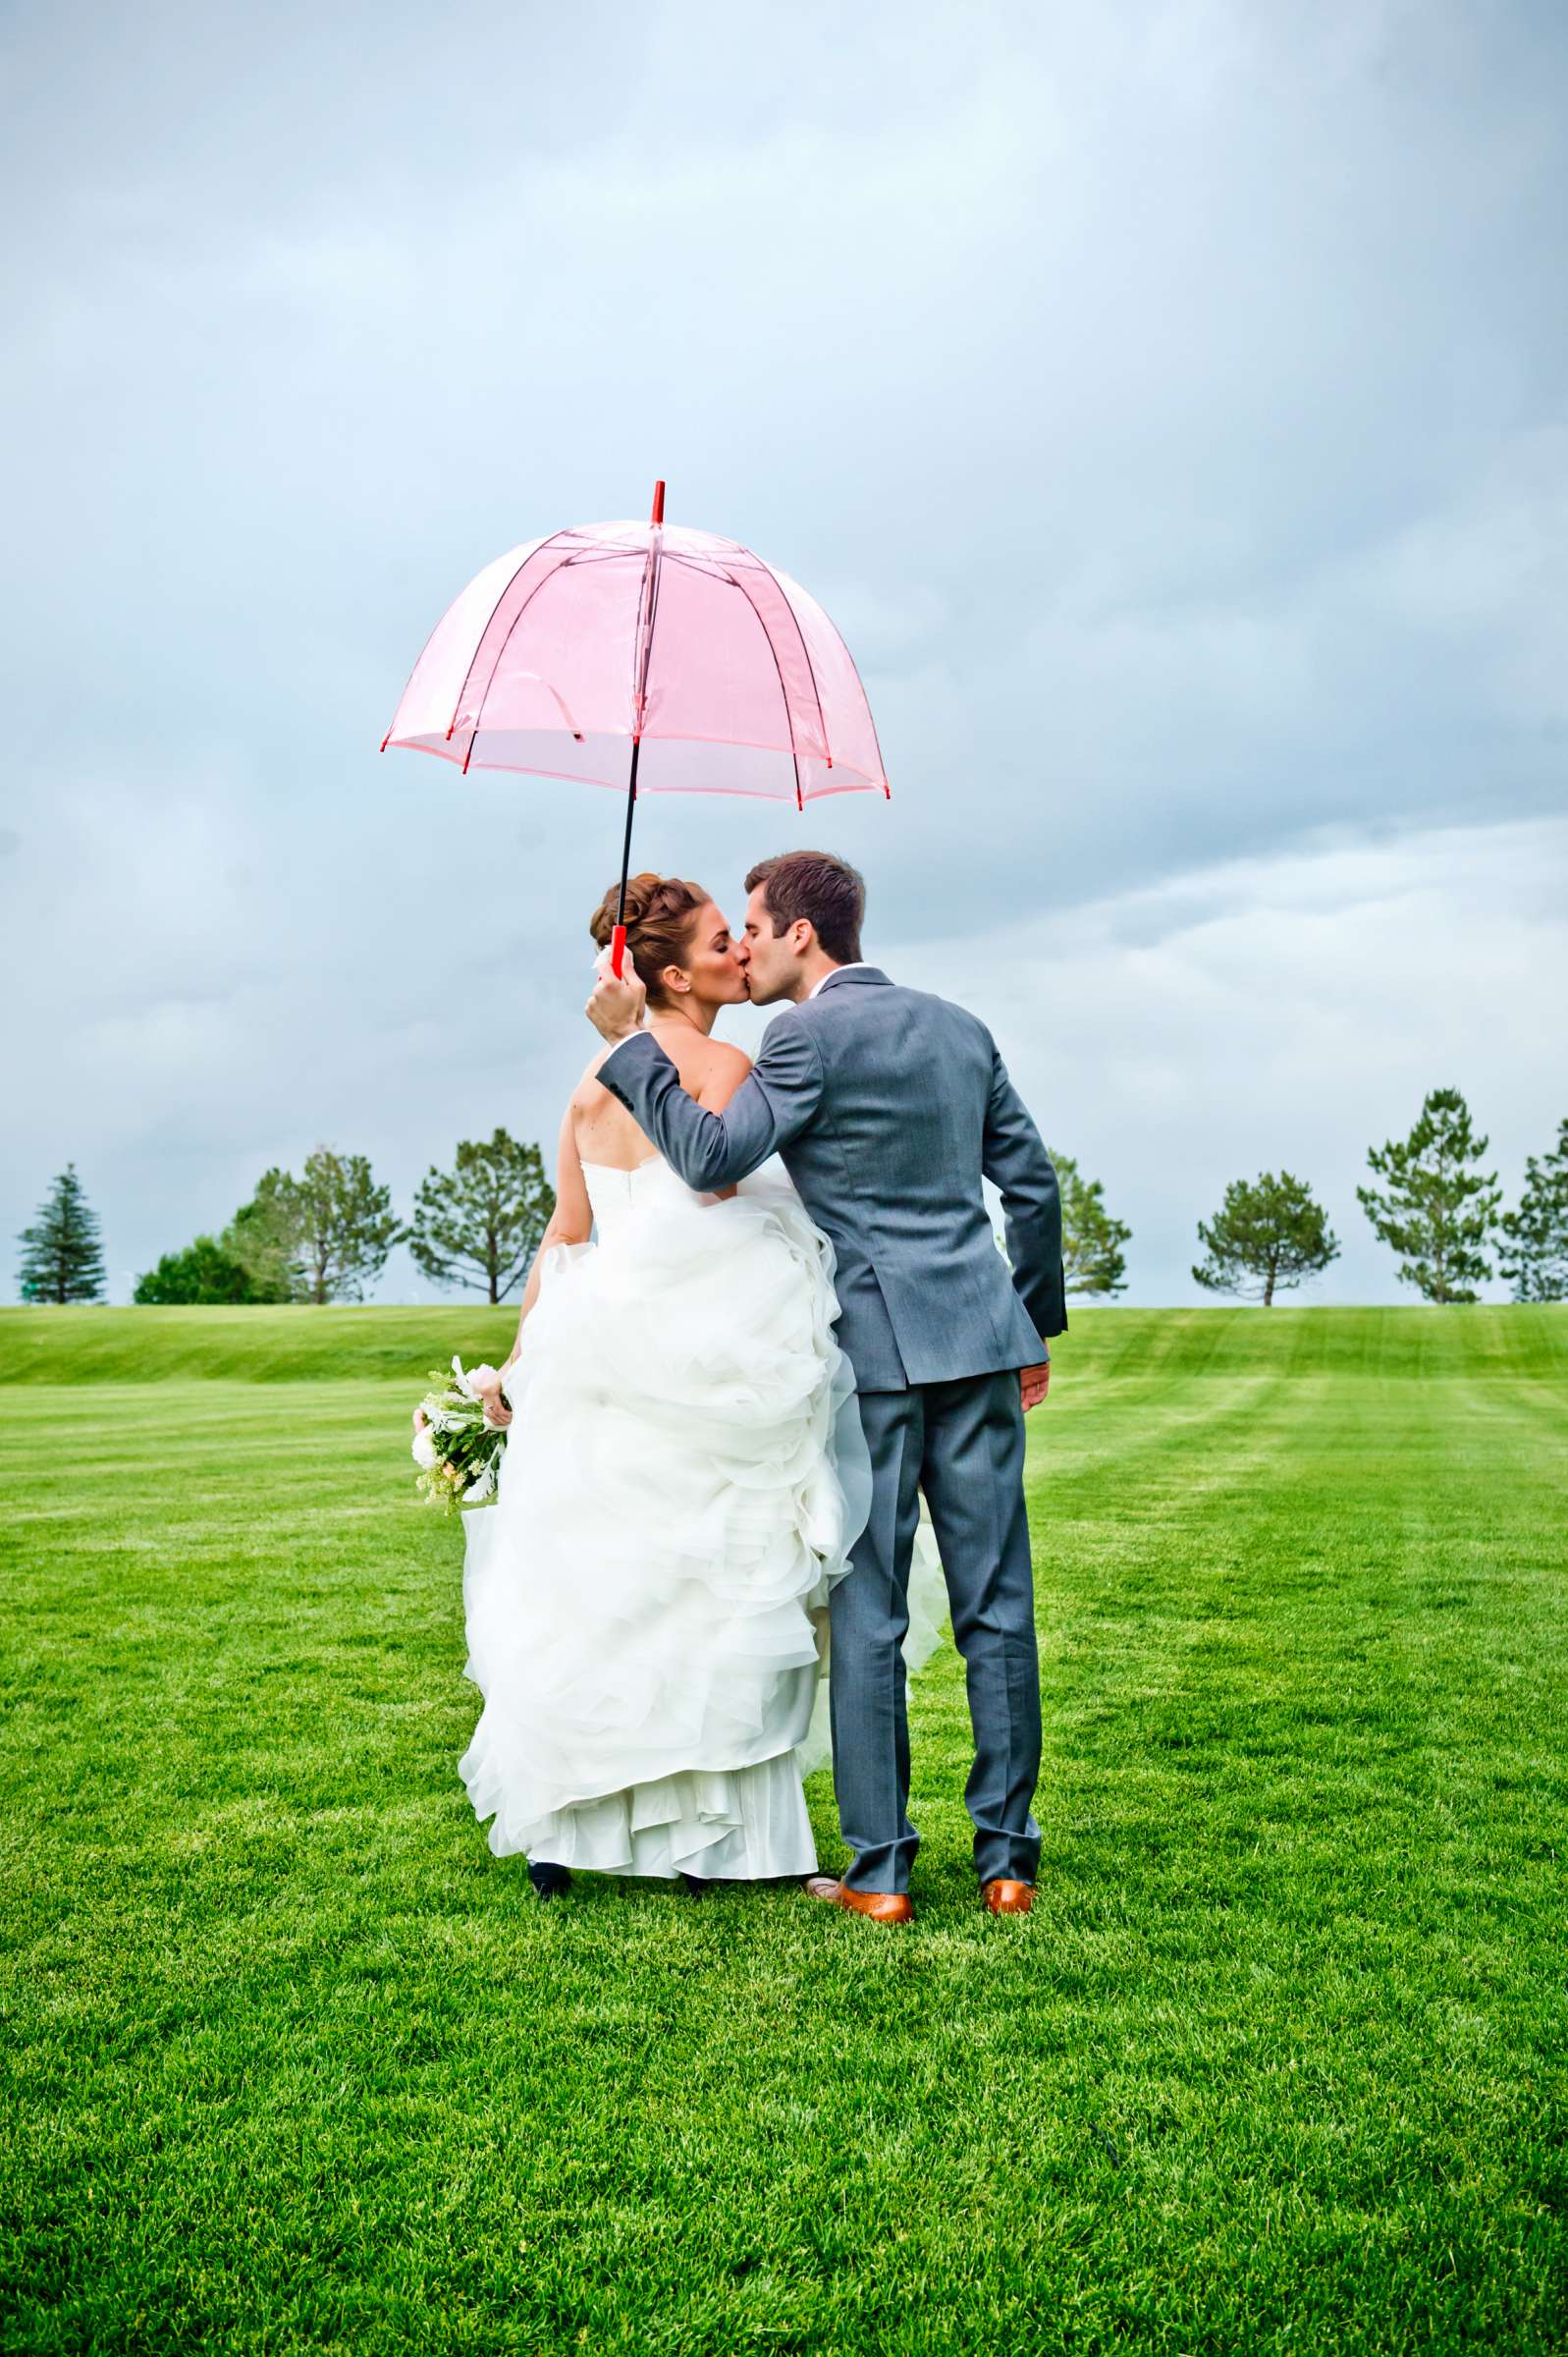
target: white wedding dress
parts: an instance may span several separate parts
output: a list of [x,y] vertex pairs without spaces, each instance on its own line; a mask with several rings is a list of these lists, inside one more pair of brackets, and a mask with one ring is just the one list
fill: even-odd
[[[826,1757],[826,1601],[870,1511],[870,1468],[848,1366],[834,1338],[833,1251],[782,1173],[762,1172],[724,1202],[692,1193],[657,1155],[630,1172],[585,1165],[596,1242],[552,1251],[507,1390],[514,1410],[495,1506],[465,1514],[467,1671],[485,1705],[460,1772],[494,1853],[617,1874],[749,1879],[804,1875],[817,1863],[801,1777]],[[932,1650],[943,1606],[940,1567],[927,1547],[912,1587],[911,1662]]]

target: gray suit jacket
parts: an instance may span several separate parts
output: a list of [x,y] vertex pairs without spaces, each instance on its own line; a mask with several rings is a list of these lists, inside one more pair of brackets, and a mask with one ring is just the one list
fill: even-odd
[[[862,1391],[891,1391],[1035,1364],[1047,1357],[1042,1339],[1065,1330],[1059,1194],[1053,1165],[983,1023],[941,998],[894,986],[880,969],[864,966],[835,970],[815,997],[782,1014],[771,1025],[753,1071],[722,1114],[709,1113],[681,1088],[674,1065],[646,1032],[619,1045],[598,1072],[687,1185],[706,1192],[730,1186],[779,1152],[812,1218],[837,1247],[840,1341]],[[982,1191],[984,1174],[1002,1193],[1012,1276],[998,1250]]]

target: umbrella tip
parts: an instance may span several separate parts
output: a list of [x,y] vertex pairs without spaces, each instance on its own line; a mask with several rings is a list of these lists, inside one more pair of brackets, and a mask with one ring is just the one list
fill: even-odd
[[657,479],[655,486],[652,505],[651,521],[652,525],[661,525],[664,521],[666,482],[662,479]]

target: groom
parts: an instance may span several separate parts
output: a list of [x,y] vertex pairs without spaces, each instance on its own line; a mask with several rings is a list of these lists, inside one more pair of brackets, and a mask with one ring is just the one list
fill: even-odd
[[[902,1652],[913,1543],[924,1490],[946,1578],[954,1639],[965,1662],[976,1755],[966,1790],[984,1901],[995,1914],[1028,1911],[1041,1841],[1030,1808],[1040,1761],[1041,1726],[1029,1535],[1023,1495],[1024,1412],[1046,1398],[1050,1369],[1044,1339],[1065,1329],[1058,1188],[1050,1158],[981,1021],[949,1002],[899,987],[861,958],[862,878],[841,859],[802,850],[764,861],[748,875],[744,948],[751,1000],[790,1006],[770,1027],[753,1071],[722,1113],[707,1112],[682,1090],[674,1066],[641,1023],[642,986],[604,971],[587,1006],[591,1021],[614,1048],[597,1072],[688,1186],[720,1191],[780,1153],[811,1216],[836,1246],[839,1341],[854,1369],[874,1478],[872,1515],[831,1599],[831,1706],[836,1789],[843,1836],[855,1855],[840,1882],[813,1877],[808,1891],[881,1923],[909,1921],[908,1878],[918,1839],[907,1814],[909,1760]],[[1012,1276],[998,1250],[981,1188],[983,1173],[1002,1193]]]

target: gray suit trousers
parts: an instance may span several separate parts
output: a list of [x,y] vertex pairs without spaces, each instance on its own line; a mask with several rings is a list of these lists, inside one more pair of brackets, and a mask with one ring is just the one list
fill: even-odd
[[875,1477],[872,1512],[847,1573],[831,1594],[831,1698],[836,1792],[843,1836],[856,1854],[842,1879],[855,1890],[904,1891],[919,1840],[907,1813],[910,1768],[902,1641],[908,1622],[907,1588],[921,1489],[925,1493],[946,1578],[954,1639],[964,1660],[976,1754],[966,1789],[979,1878],[1035,1881],[1041,1838],[1030,1809],[1040,1764],[1041,1719],[1030,1543],[1023,1492],[1024,1423],[1015,1370],[863,1395],[860,1407]]

